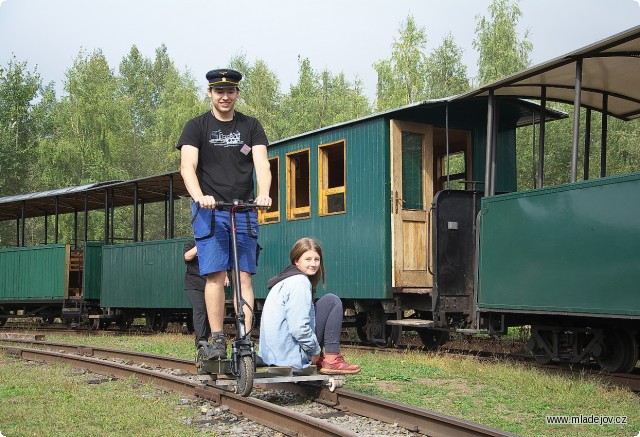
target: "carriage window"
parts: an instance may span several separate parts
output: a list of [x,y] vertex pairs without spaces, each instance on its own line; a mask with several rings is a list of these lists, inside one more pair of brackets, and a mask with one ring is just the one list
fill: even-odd
[[424,135],[410,132],[402,132],[402,190],[403,208],[408,209],[423,210],[423,205],[423,143]]
[[[465,151],[453,153],[449,153],[448,164],[448,172],[447,169],[447,155],[442,155],[438,157],[438,174],[441,175],[438,182],[438,190],[445,189],[464,190],[465,186],[464,182],[466,178],[466,166]],[[449,185],[447,188],[447,173],[449,176]]]
[[306,218],[310,217],[310,164],[309,162],[310,154],[308,149],[303,151],[292,153],[287,155],[287,172],[286,176],[287,190],[287,219],[292,220]]
[[344,213],[346,209],[345,198],[345,141],[343,140],[338,142],[319,146],[319,169],[318,173],[319,177],[319,215],[326,215]]
[[269,195],[272,200],[272,204],[270,208],[266,210],[258,209],[258,217],[259,223],[263,224],[276,223],[280,221],[279,200],[279,157],[274,157],[269,160],[272,179],[270,188]]

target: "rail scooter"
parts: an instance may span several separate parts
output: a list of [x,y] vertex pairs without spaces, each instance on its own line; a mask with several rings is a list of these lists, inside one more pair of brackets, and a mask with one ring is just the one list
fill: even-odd
[[236,379],[234,391],[244,397],[249,396],[252,390],[256,364],[254,345],[249,332],[247,332],[245,325],[246,316],[244,310],[245,301],[242,296],[238,256],[236,214],[239,209],[245,210],[249,208],[257,208],[257,204],[234,199],[233,202],[216,201],[216,208],[228,207],[230,211],[233,266],[233,280],[232,285],[234,298],[236,305],[235,317],[236,329],[236,337],[232,344],[232,354],[230,360],[207,360],[202,349],[198,349],[196,360],[196,365],[202,373],[225,374],[231,373]]
[[[232,236],[232,253],[234,261],[233,292],[236,304],[235,320],[236,324],[236,338],[232,345],[232,355],[230,360],[212,360],[206,359],[203,349],[198,349],[196,360],[196,365],[198,372],[209,380],[207,384],[227,387],[244,397],[250,396],[254,384],[284,383],[288,382],[317,384],[321,386],[327,386],[331,392],[344,385],[344,377],[340,375],[323,375],[318,373],[316,366],[311,366],[305,369],[294,369],[290,367],[264,367],[256,374],[256,356],[253,342],[245,327],[244,301],[242,297],[237,247],[236,213],[238,209],[257,208],[258,204],[237,200],[230,202],[216,201],[216,208],[225,207],[230,208],[230,212]],[[229,379],[229,375],[233,376],[236,380]]]

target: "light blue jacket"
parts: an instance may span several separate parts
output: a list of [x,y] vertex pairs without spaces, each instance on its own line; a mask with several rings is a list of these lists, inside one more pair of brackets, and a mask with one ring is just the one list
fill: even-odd
[[312,357],[322,350],[315,334],[315,309],[312,299],[311,283],[306,275],[298,274],[282,280],[272,287],[265,301],[261,318],[259,351],[258,353],[267,365],[290,366],[296,368],[305,368],[310,365]]

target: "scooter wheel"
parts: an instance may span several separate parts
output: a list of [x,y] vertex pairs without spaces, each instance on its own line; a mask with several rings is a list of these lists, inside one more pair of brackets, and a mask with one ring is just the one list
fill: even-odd
[[251,392],[253,387],[254,371],[253,364],[251,356],[245,356],[241,358],[239,365],[239,374],[237,380],[236,393],[240,394],[241,396],[245,397],[249,396]]

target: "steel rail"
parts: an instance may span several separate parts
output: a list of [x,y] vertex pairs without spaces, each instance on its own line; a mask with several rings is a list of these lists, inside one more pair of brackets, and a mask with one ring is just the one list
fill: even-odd
[[[379,398],[344,389],[338,389],[334,393],[325,388],[303,384],[283,383],[281,384],[269,384],[269,388],[278,388],[290,392],[313,397],[316,401],[339,410],[381,421],[386,423],[395,424],[410,431],[434,437],[491,436],[516,436],[514,434],[431,411],[422,409],[409,405]],[[256,387],[265,387],[257,383]]]
[[136,377],[143,381],[152,383],[168,390],[191,396],[195,396],[207,399],[217,404],[227,406],[230,412],[285,434],[295,436],[300,435],[318,437],[355,437],[357,434],[340,428],[320,419],[298,413],[271,403],[250,397],[243,397],[234,393],[213,387],[203,385],[190,379],[161,372],[80,355],[74,355],[37,349],[22,348],[10,346],[0,346],[9,353],[27,360],[50,362],[61,362],[88,370],[95,373],[115,376],[121,378]]
[[[355,435],[332,425],[318,433],[318,426],[331,425],[319,419],[293,412],[285,408],[252,398],[243,397],[221,389],[200,384],[189,379],[164,373],[95,358],[119,358],[140,364],[155,365],[162,368],[180,369],[192,374],[195,369],[192,361],[152,354],[24,339],[19,339],[14,342],[54,348],[83,356],[33,349],[10,347],[4,348],[26,359],[49,361],[62,360],[100,374],[109,374],[119,377],[137,376],[141,379],[158,385],[170,390],[208,399],[217,404],[228,406],[232,413],[242,416],[275,430],[288,434],[311,436],[320,435]],[[408,405],[341,389],[334,392],[316,385],[300,383],[278,383],[274,384],[256,384],[256,387],[279,389],[312,397],[315,401],[342,411],[400,426],[410,431],[431,436],[512,436],[510,433]],[[268,415],[264,409],[269,408]]]
[[[0,341],[49,347],[69,352],[100,358],[110,358],[117,354],[132,362],[165,368],[169,367],[183,372],[187,374],[195,374],[195,368],[192,360],[171,357],[147,353],[126,351],[100,347],[84,346],[54,342],[43,341],[44,335],[0,334]],[[504,352],[492,352],[468,349],[442,348],[442,352],[473,356],[480,359],[489,358],[496,358],[527,362],[542,370],[550,373],[565,374],[585,373],[598,379],[617,385],[625,387],[636,393],[640,393],[640,372],[628,374],[616,373],[604,373],[597,369],[591,369],[587,366],[550,365],[541,365],[534,362],[533,356],[513,354]],[[393,352],[393,349],[380,349],[375,347],[363,346],[356,347],[352,345],[345,348],[365,350],[375,350],[379,352]]]
[[188,374],[194,374],[195,369],[193,360],[183,359],[148,353],[121,350],[110,348],[79,345],[55,342],[44,341],[37,338],[33,339],[25,338],[4,338],[0,335],[0,341],[10,342],[20,344],[27,344],[33,346],[43,346],[60,351],[98,358],[108,359],[117,356],[124,360],[139,364],[145,364],[158,367],[176,369]]

